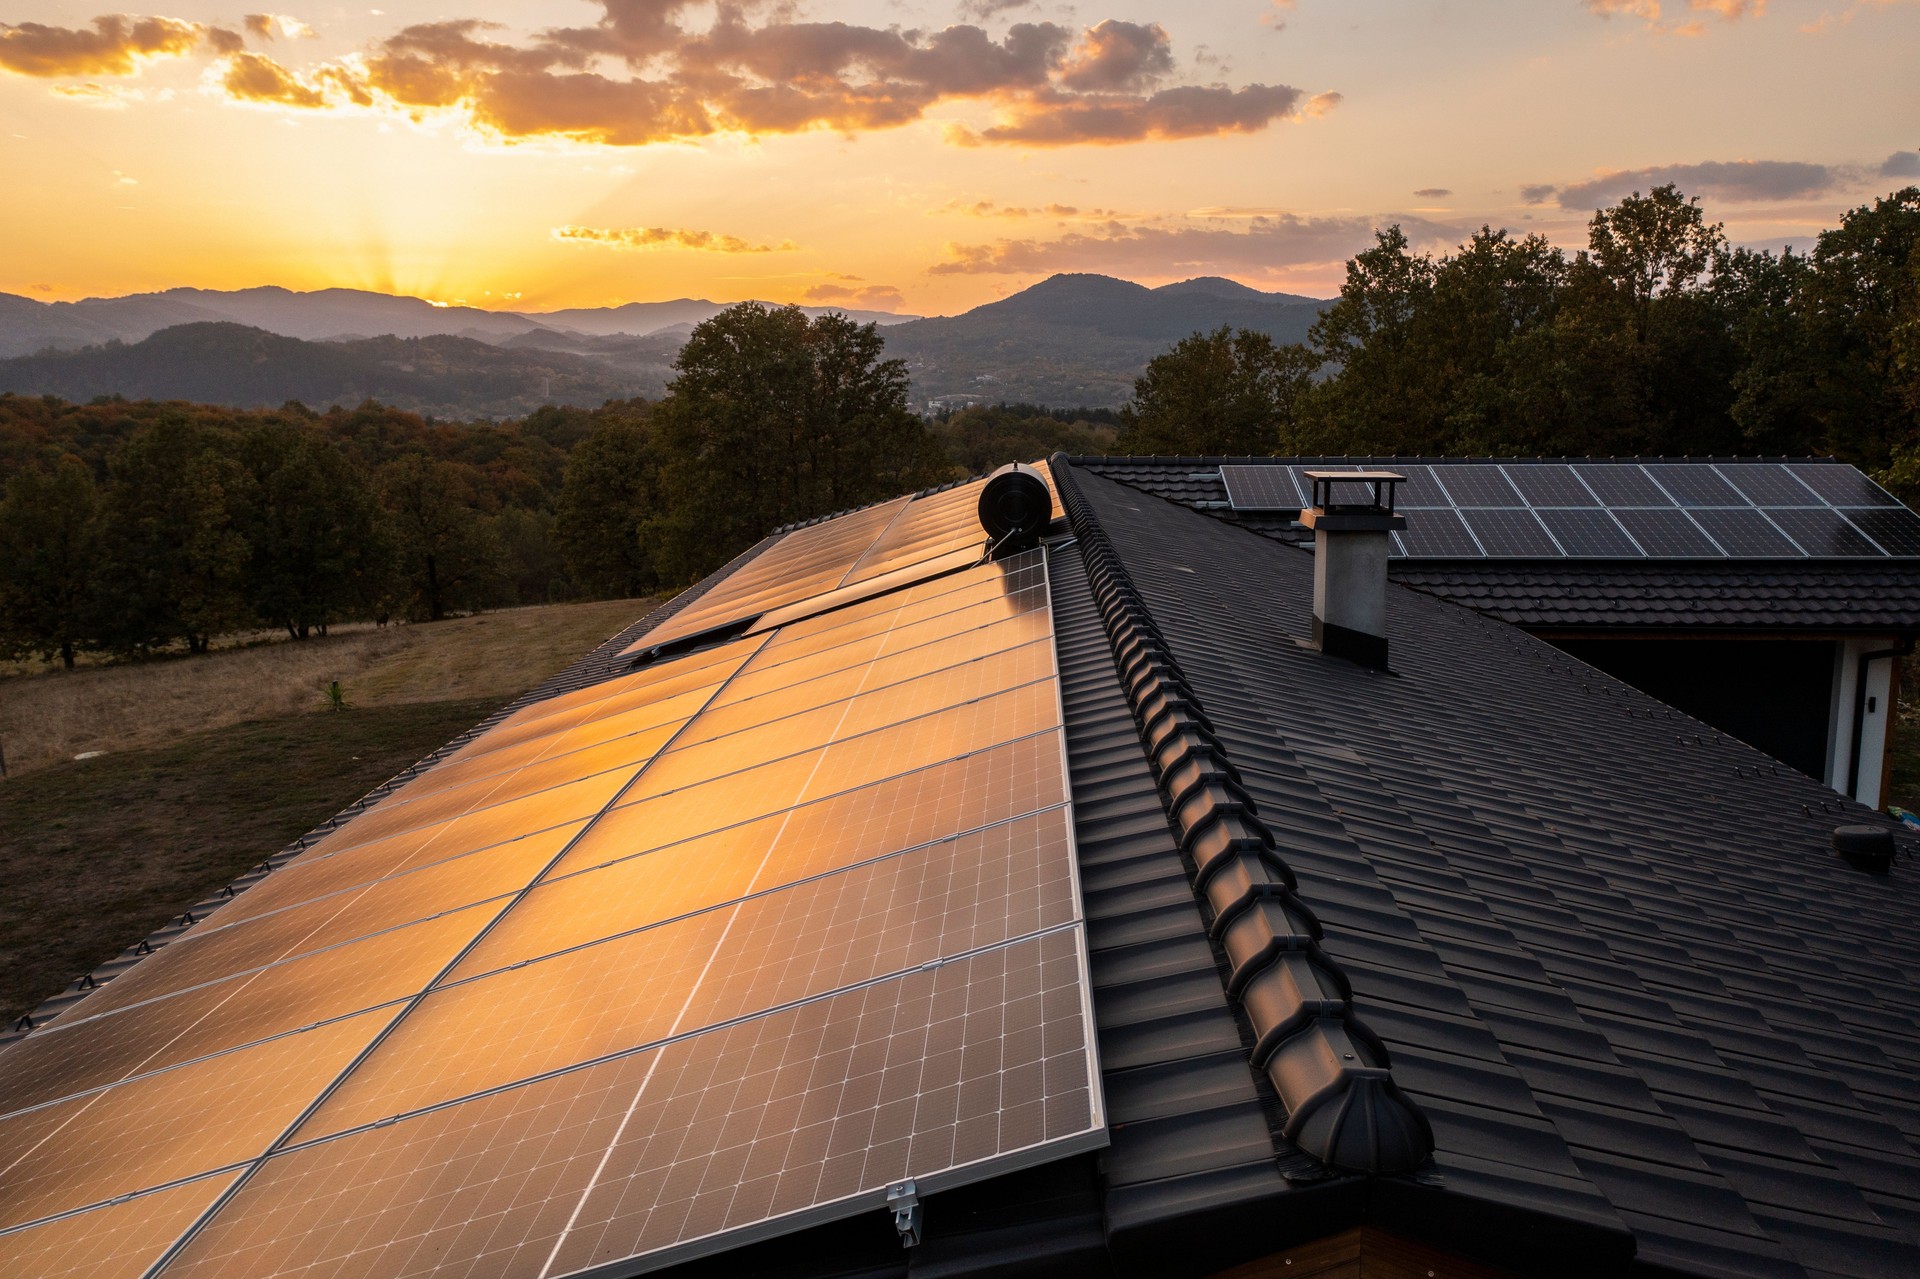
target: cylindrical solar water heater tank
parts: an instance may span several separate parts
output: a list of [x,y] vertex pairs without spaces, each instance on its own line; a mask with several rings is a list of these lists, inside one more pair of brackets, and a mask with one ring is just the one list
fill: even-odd
[[978,508],[979,519],[997,556],[1029,549],[1036,545],[1052,517],[1051,491],[1044,477],[1032,467],[1017,462],[1007,464],[994,472],[983,486]]

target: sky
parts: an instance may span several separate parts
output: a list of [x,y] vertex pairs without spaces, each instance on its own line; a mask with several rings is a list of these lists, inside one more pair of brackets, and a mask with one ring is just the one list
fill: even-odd
[[1444,252],[1485,223],[1579,247],[1592,211],[1632,191],[1675,181],[1738,243],[1803,246],[1848,209],[1920,179],[1920,0],[859,0],[725,4],[646,0],[269,0],[287,11],[253,12],[221,0],[168,0],[125,14],[86,0],[10,0],[0,16],[0,290],[48,302],[189,287],[361,288],[497,309],[536,311],[688,297],[806,303],[950,315],[1068,270],[1106,273],[1154,285],[1206,274],[1314,297],[1337,293],[1346,259],[1394,222],[1421,248]]

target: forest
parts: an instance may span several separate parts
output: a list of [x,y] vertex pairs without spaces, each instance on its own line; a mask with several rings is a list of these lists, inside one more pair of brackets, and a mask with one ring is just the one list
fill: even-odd
[[72,664],[81,652],[126,657],[205,649],[217,635],[268,627],[298,641],[346,621],[421,621],[513,604],[646,595],[687,585],[778,527],[1059,450],[1197,455],[1832,455],[1864,467],[1910,500],[1920,495],[1920,188],[1910,187],[1850,211],[1806,253],[1734,247],[1694,200],[1666,186],[1595,212],[1585,248],[1570,253],[1538,237],[1485,227],[1449,255],[1417,253],[1396,226],[1348,264],[1345,285],[1299,344],[1243,328],[1197,332],[1147,363],[1121,411],[983,405],[928,419],[909,412],[907,372],[873,325],[745,302],[696,327],[660,400],[611,400],[595,410],[548,407],[499,423],[441,422],[373,402],[318,413],[295,402],[265,413],[170,402],[0,397],[0,654]]

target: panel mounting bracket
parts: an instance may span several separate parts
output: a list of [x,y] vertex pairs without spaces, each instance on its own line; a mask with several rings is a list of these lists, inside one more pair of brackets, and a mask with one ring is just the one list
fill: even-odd
[[895,1227],[901,1238],[903,1248],[910,1248],[920,1244],[922,1237],[922,1205],[918,1199],[915,1182],[911,1179],[889,1185],[887,1193],[887,1203],[892,1212]]

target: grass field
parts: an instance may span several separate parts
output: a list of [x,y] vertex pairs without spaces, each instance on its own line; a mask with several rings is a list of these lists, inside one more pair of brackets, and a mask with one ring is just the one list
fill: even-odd
[[91,667],[0,679],[0,749],[15,776],[90,751],[117,752],[160,745],[224,726],[324,709],[328,682],[339,680],[354,707],[479,698],[506,699],[526,690],[643,615],[651,602],[626,600],[507,610],[435,623],[369,628],[301,642],[285,641],[146,663]]
[[[620,601],[522,610],[320,641],[226,651],[195,659],[0,680],[0,715],[14,772],[0,786],[0,1008],[9,1021],[161,925],[310,828],[578,657],[644,613],[649,601]],[[343,679],[351,709],[329,714],[319,691],[329,677]],[[74,762],[72,752],[104,748],[105,756]],[[29,743],[28,768],[15,764],[21,742]]]

